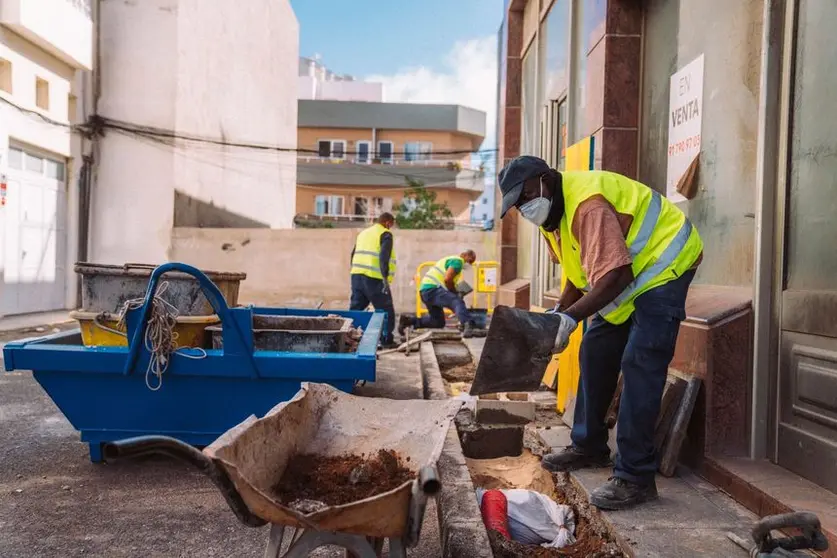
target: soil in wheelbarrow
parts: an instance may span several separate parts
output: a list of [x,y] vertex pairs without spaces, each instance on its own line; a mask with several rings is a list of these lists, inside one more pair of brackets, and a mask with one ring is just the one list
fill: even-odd
[[311,503],[320,503],[330,506],[343,505],[387,492],[414,478],[415,474],[398,453],[391,450],[381,450],[371,458],[361,455],[347,455],[335,457],[327,457],[305,454],[295,456],[289,462],[285,472],[274,489],[281,502],[286,505],[304,512],[313,511]]

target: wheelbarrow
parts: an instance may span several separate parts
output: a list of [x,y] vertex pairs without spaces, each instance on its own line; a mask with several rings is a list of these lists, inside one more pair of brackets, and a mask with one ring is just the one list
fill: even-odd
[[[264,557],[302,558],[321,546],[332,545],[342,547],[357,558],[374,558],[380,556],[385,540],[389,541],[389,556],[406,558],[406,548],[417,545],[428,499],[439,492],[441,485],[435,467],[452,421],[462,402],[413,400],[404,401],[364,398],[346,394],[328,385],[306,383],[293,399],[278,405],[261,419],[251,417],[224,434],[201,452],[175,439],[162,436],[144,436],[104,444],[104,453],[108,461],[151,454],[163,454],[180,459],[196,467],[212,480],[239,521],[251,528],[272,524]],[[327,457],[346,455],[372,455],[381,449],[395,451],[414,472],[415,477],[386,492],[341,505],[319,506],[312,513],[283,503],[274,488],[294,455],[303,454]]]

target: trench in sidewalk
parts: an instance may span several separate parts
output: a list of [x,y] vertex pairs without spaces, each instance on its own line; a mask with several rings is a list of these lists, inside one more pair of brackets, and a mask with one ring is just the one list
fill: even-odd
[[[576,543],[560,549],[550,549],[517,543],[506,539],[498,533],[489,530],[489,537],[495,558],[512,558],[520,556],[581,558],[617,557],[626,555],[607,523],[596,509],[590,506],[585,495],[572,481],[568,473],[551,474],[540,466],[541,456],[546,448],[536,446],[530,436],[524,436],[522,452],[514,451],[510,454],[490,459],[474,459],[466,457],[466,462],[475,489],[525,489],[540,492],[560,504],[569,506],[573,511],[576,523]],[[433,342],[434,350],[448,397],[454,397],[469,390],[476,370],[476,364],[463,343],[455,342]],[[467,437],[462,437],[462,429],[473,423],[475,417],[465,417],[462,410],[456,423],[460,436],[460,442],[468,443]],[[536,421],[554,421],[557,415],[553,410],[548,413],[538,410]],[[511,400],[527,400],[526,394],[504,394],[505,398]],[[463,453],[467,456],[473,453],[463,446]],[[493,394],[481,398],[494,399],[499,398]]]

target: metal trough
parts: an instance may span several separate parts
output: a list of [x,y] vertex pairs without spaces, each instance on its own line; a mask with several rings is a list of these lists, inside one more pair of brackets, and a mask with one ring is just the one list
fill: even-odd
[[[352,320],[341,316],[319,316],[315,317],[298,315],[277,316],[254,314],[252,325],[256,350],[292,351],[297,352],[345,352],[347,345],[347,336],[352,325]],[[222,326],[211,326],[206,329],[212,333],[213,348],[223,348]]]
[[[35,378],[90,447],[90,459],[95,462],[103,461],[102,444],[141,435],[166,435],[198,447],[207,446],[219,436],[251,415],[262,416],[277,404],[292,398],[304,381],[326,383],[349,393],[358,380],[375,380],[376,350],[384,319],[384,313],[274,308],[228,308],[222,294],[208,278],[195,268],[179,263],[161,265],[153,272],[144,306],[127,314],[129,347],[84,347],[78,330],[8,344],[3,348],[6,370],[32,370]],[[144,331],[150,312],[150,301],[162,274],[170,271],[182,271],[199,279],[205,295],[223,324],[223,349],[174,353],[159,391],[151,391],[146,385],[146,371],[151,357],[143,342]],[[352,320],[353,325],[362,327],[364,332],[356,353],[336,353],[264,351],[254,349],[253,314],[271,316],[289,315],[320,317],[335,314]]]

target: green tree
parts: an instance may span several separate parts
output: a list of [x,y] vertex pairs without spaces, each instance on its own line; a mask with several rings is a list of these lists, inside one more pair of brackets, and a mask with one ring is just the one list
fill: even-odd
[[453,214],[445,202],[436,203],[437,193],[426,188],[423,182],[407,177],[406,181],[408,188],[401,203],[397,209],[395,217],[398,227],[404,229],[443,229],[450,225]]

